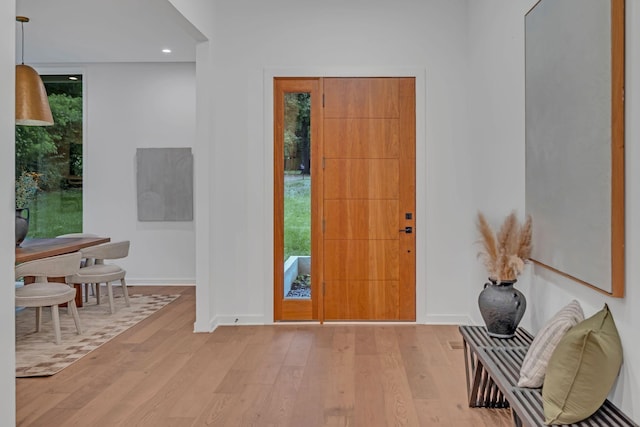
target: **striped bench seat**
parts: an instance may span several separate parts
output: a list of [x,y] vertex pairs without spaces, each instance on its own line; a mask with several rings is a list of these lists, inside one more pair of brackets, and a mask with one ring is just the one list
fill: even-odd
[[[488,335],[484,326],[460,326],[459,330],[463,338],[467,389],[470,407],[510,408],[514,425],[518,427],[545,426],[542,402],[541,389],[519,388],[517,384],[523,360],[533,339],[532,335],[522,328],[518,328],[515,338],[506,339],[493,338]],[[576,427],[608,427],[639,426],[607,399],[599,410],[587,419],[570,425]]]

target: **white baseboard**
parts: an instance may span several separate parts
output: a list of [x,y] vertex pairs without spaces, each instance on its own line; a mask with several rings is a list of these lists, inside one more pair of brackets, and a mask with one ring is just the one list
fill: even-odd
[[194,333],[210,333],[214,331],[217,327],[217,325],[213,319],[211,321],[207,322],[201,322],[205,324],[203,325],[197,322],[194,322]]
[[194,323],[194,332],[199,333],[209,333],[214,331],[219,326],[261,326],[266,324],[263,316],[232,316],[226,315],[224,316],[217,316],[208,322]]
[[134,279],[126,278],[127,285],[132,286],[195,286],[195,279],[142,279],[136,278]]
[[427,315],[425,318],[424,324],[437,325],[469,325],[474,323],[470,317],[466,315]]
[[[247,316],[240,316],[225,315],[221,316],[217,316],[202,328],[202,325],[198,325],[194,324],[194,332],[212,332],[219,326],[239,326],[258,325],[301,324],[318,324],[318,322],[307,322],[275,323],[271,321],[266,322],[264,317],[259,315]],[[429,315],[424,323],[408,322],[325,322],[324,326],[339,325],[360,325],[364,324],[371,325],[404,325],[419,324],[442,325],[465,325],[474,324],[469,316],[461,315]]]
[[263,316],[255,315],[242,315],[238,316],[228,315],[221,316],[217,316],[213,319],[213,323],[215,327],[219,326],[242,325],[263,325],[267,324]]

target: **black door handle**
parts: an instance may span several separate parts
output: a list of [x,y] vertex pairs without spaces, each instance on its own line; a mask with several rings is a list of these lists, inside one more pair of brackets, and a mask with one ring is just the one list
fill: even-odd
[[403,232],[407,234],[412,234],[413,230],[414,229],[410,226],[406,226],[404,229],[400,229],[399,232]]

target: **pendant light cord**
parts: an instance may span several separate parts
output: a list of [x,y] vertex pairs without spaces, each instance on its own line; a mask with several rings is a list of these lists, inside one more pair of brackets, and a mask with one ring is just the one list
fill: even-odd
[[24,65],[24,24],[25,22],[29,22],[29,18],[24,16],[16,16],[16,21],[21,23],[21,41],[22,39],[21,48],[21,57],[22,65]]
[[23,66],[24,64],[24,22],[21,21],[21,60]]

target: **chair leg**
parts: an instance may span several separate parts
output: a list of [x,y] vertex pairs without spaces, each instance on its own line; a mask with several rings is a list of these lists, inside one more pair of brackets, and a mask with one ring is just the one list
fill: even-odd
[[88,302],[89,298],[89,288],[91,285],[92,284],[84,283],[83,286],[84,290],[85,302],[89,303]]
[[78,335],[82,335],[82,329],[76,305],[74,298],[67,303],[68,308],[71,312],[72,315],[75,323]]
[[115,312],[114,300],[113,295],[113,291],[111,282],[107,282],[107,288],[109,300],[109,302],[111,314],[114,314]]
[[58,305],[53,305],[52,307],[51,305],[51,310],[55,339],[56,344],[60,344],[61,342],[61,338],[60,323],[59,316]]
[[39,332],[41,328],[41,327],[42,307],[36,307],[36,332]]
[[126,305],[128,308],[130,305],[128,291],[126,283],[124,278],[122,278],[121,281],[121,286],[123,290],[123,293]]
[[96,301],[97,305],[100,305],[100,283],[94,283],[96,284],[92,284],[92,286],[95,286],[95,291]]

